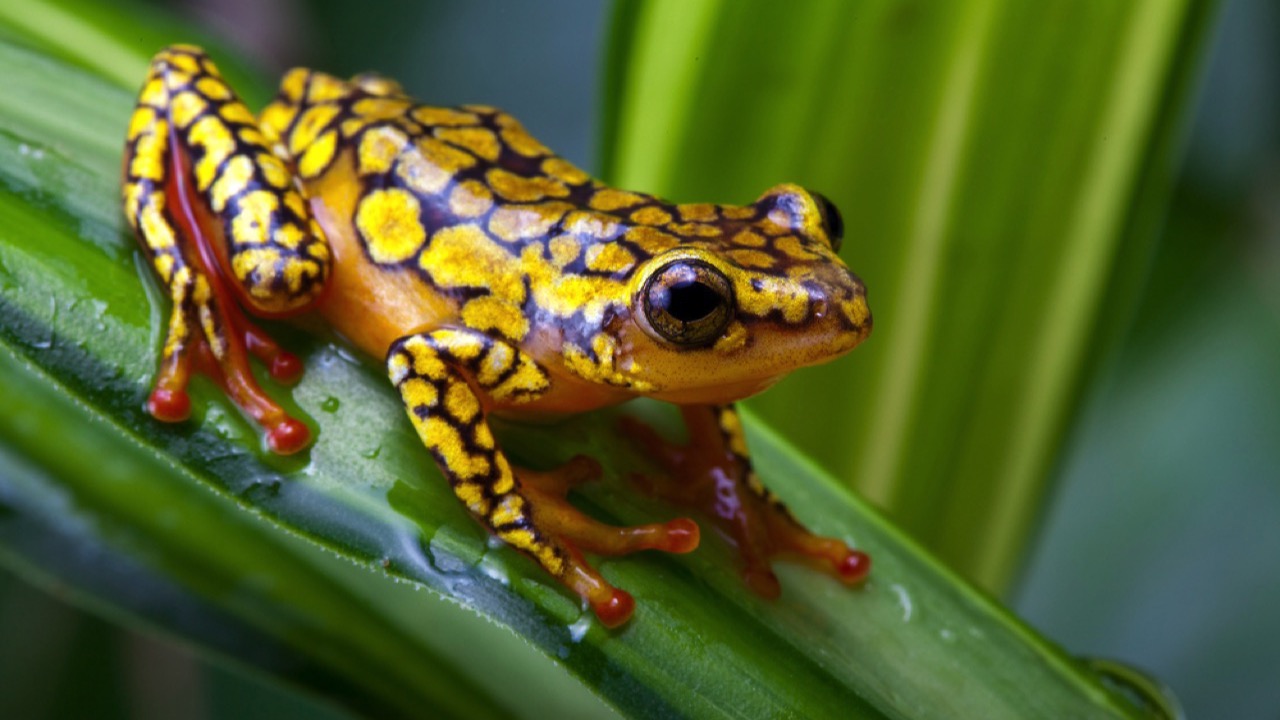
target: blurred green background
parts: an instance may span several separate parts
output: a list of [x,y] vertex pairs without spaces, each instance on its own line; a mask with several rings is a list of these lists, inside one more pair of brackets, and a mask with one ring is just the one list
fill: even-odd
[[[1174,688],[1191,717],[1280,718],[1280,468],[1280,131],[1280,8],[1264,0],[1226,0],[1211,41],[1181,174],[1141,310],[1130,336],[1096,379],[1059,469],[1059,487],[1012,603],[1020,614],[1074,654],[1117,658],[1145,668]],[[413,95],[435,104],[482,102],[509,109],[538,137],[574,162],[594,169],[601,48],[608,5],[585,0],[527,3],[277,1],[236,0],[232,2],[157,2],[204,25],[272,74],[302,63],[343,75],[371,69],[399,78]],[[111,717],[343,717],[342,712],[151,639],[123,631],[0,575],[0,717]]]

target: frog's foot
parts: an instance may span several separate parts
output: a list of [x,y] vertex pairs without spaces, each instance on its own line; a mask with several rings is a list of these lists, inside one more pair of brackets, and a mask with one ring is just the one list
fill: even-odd
[[627,621],[635,607],[630,593],[610,585],[582,556],[583,551],[608,556],[622,555],[645,550],[655,550],[672,553],[687,553],[697,548],[700,538],[698,525],[688,518],[678,518],[667,522],[628,526],[613,526],[594,520],[572,506],[566,499],[571,487],[600,477],[600,467],[597,462],[581,455],[557,469],[544,472],[522,469],[517,471],[521,487],[520,492],[528,501],[534,524],[550,543],[565,550],[566,566],[559,576],[562,582],[590,604],[594,612],[607,627],[615,627]]
[[763,486],[752,470],[736,412],[730,407],[693,406],[681,408],[691,435],[688,445],[673,444],[639,421],[623,418],[624,430],[668,471],[667,476],[644,479],[641,484],[662,499],[702,510],[713,519],[716,529],[737,549],[743,565],[744,579],[753,590],[765,597],[778,597],[781,586],[770,565],[774,559],[798,560],[831,574],[849,586],[864,580],[870,569],[870,558],[863,552],[849,548],[842,540],[815,535],[802,526],[775,495]]
[[175,303],[174,313],[197,316],[222,310],[220,320],[211,323],[220,352],[215,352],[205,334],[184,332],[193,317],[177,318],[183,329],[175,330],[177,322],[171,321],[165,354],[147,402],[147,411],[157,419],[168,422],[181,422],[189,417],[191,405],[187,389],[192,372],[205,375],[215,382],[229,398],[265,430],[269,449],[279,454],[289,454],[299,451],[309,443],[310,433],[306,425],[289,415],[260,388],[250,369],[248,355],[256,357],[268,367],[271,377],[282,384],[296,382],[304,368],[298,357],[283,350],[260,329],[249,322],[234,304],[211,304],[204,310]]

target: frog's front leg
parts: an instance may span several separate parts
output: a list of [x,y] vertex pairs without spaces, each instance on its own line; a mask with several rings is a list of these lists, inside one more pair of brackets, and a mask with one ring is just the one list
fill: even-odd
[[645,482],[653,492],[673,502],[697,508],[711,516],[718,529],[734,544],[742,560],[744,576],[751,588],[765,597],[776,597],[781,589],[770,563],[775,558],[795,559],[813,564],[851,585],[863,580],[870,569],[870,559],[865,553],[850,548],[841,540],[814,535],[801,525],[779,499],[761,483],[753,469],[739,415],[732,405],[696,405],[680,407],[689,433],[688,445],[674,445],[637,420],[625,420],[625,431],[637,438],[669,471],[668,476]]
[[604,624],[613,628],[629,619],[635,603],[629,594],[612,586],[582,557],[582,551],[613,555],[651,549],[682,554],[695,549],[700,538],[696,523],[683,517],[666,523],[626,527],[609,526],[589,518],[566,502],[570,486],[599,476],[599,464],[581,457],[553,471],[539,472],[513,468],[495,440],[486,417],[492,404],[512,405],[535,399],[551,387],[547,374],[531,357],[509,344],[469,329],[444,328],[404,337],[392,345],[387,358],[389,376],[399,390],[412,423],[457,495],[474,517],[492,533],[536,560],[546,571],[585,600]]
[[322,232],[313,219],[301,186],[251,113],[222,80],[213,64],[197,47],[173,46],[156,54],[129,125],[123,171],[124,212],[173,302],[160,368],[147,406],[152,415],[164,421],[185,420],[191,407],[185,390],[192,371],[209,375],[242,408],[268,431],[268,442],[275,452],[288,453],[303,448],[310,438],[306,426],[291,417],[262,391],[251,374],[248,358],[252,354],[267,364],[276,380],[293,381],[302,373],[300,360],[280,348],[246,318],[241,305],[261,316],[281,316],[303,310],[317,298],[324,286],[330,267],[329,248]]

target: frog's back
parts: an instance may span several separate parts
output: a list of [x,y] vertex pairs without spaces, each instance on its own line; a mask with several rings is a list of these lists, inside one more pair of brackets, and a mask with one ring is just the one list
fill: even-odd
[[[611,191],[537,141],[511,116],[489,106],[433,107],[415,103],[392,80],[362,75],[349,82],[301,68],[284,76],[278,97],[262,113],[263,124],[293,160],[335,248],[335,284],[321,309],[336,326],[371,354],[380,355],[392,340],[420,327],[452,321],[526,343],[538,317],[548,317],[545,306],[568,305],[616,296],[637,258],[591,249],[591,244],[611,244],[625,229],[608,210],[659,200],[646,195]],[[551,290],[570,274],[584,286],[566,298]]]

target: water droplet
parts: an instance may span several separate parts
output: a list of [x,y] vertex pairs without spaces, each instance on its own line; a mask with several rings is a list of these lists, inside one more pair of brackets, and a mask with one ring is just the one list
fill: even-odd
[[329,396],[321,402],[320,407],[322,411],[329,413],[334,413],[340,408],[340,402],[339,398],[333,396]]
[[1130,703],[1145,717],[1158,718],[1162,720],[1184,720],[1186,716],[1178,700],[1171,690],[1159,680],[1134,667],[1114,660],[1084,657],[1080,660],[1089,669],[1097,675],[1103,685]]
[[379,445],[370,450],[367,450],[361,453],[362,457],[372,460],[378,458],[382,449],[382,445]]
[[593,616],[588,612],[584,612],[576,621],[568,626],[570,638],[573,643],[580,643],[583,639],[593,624]]

